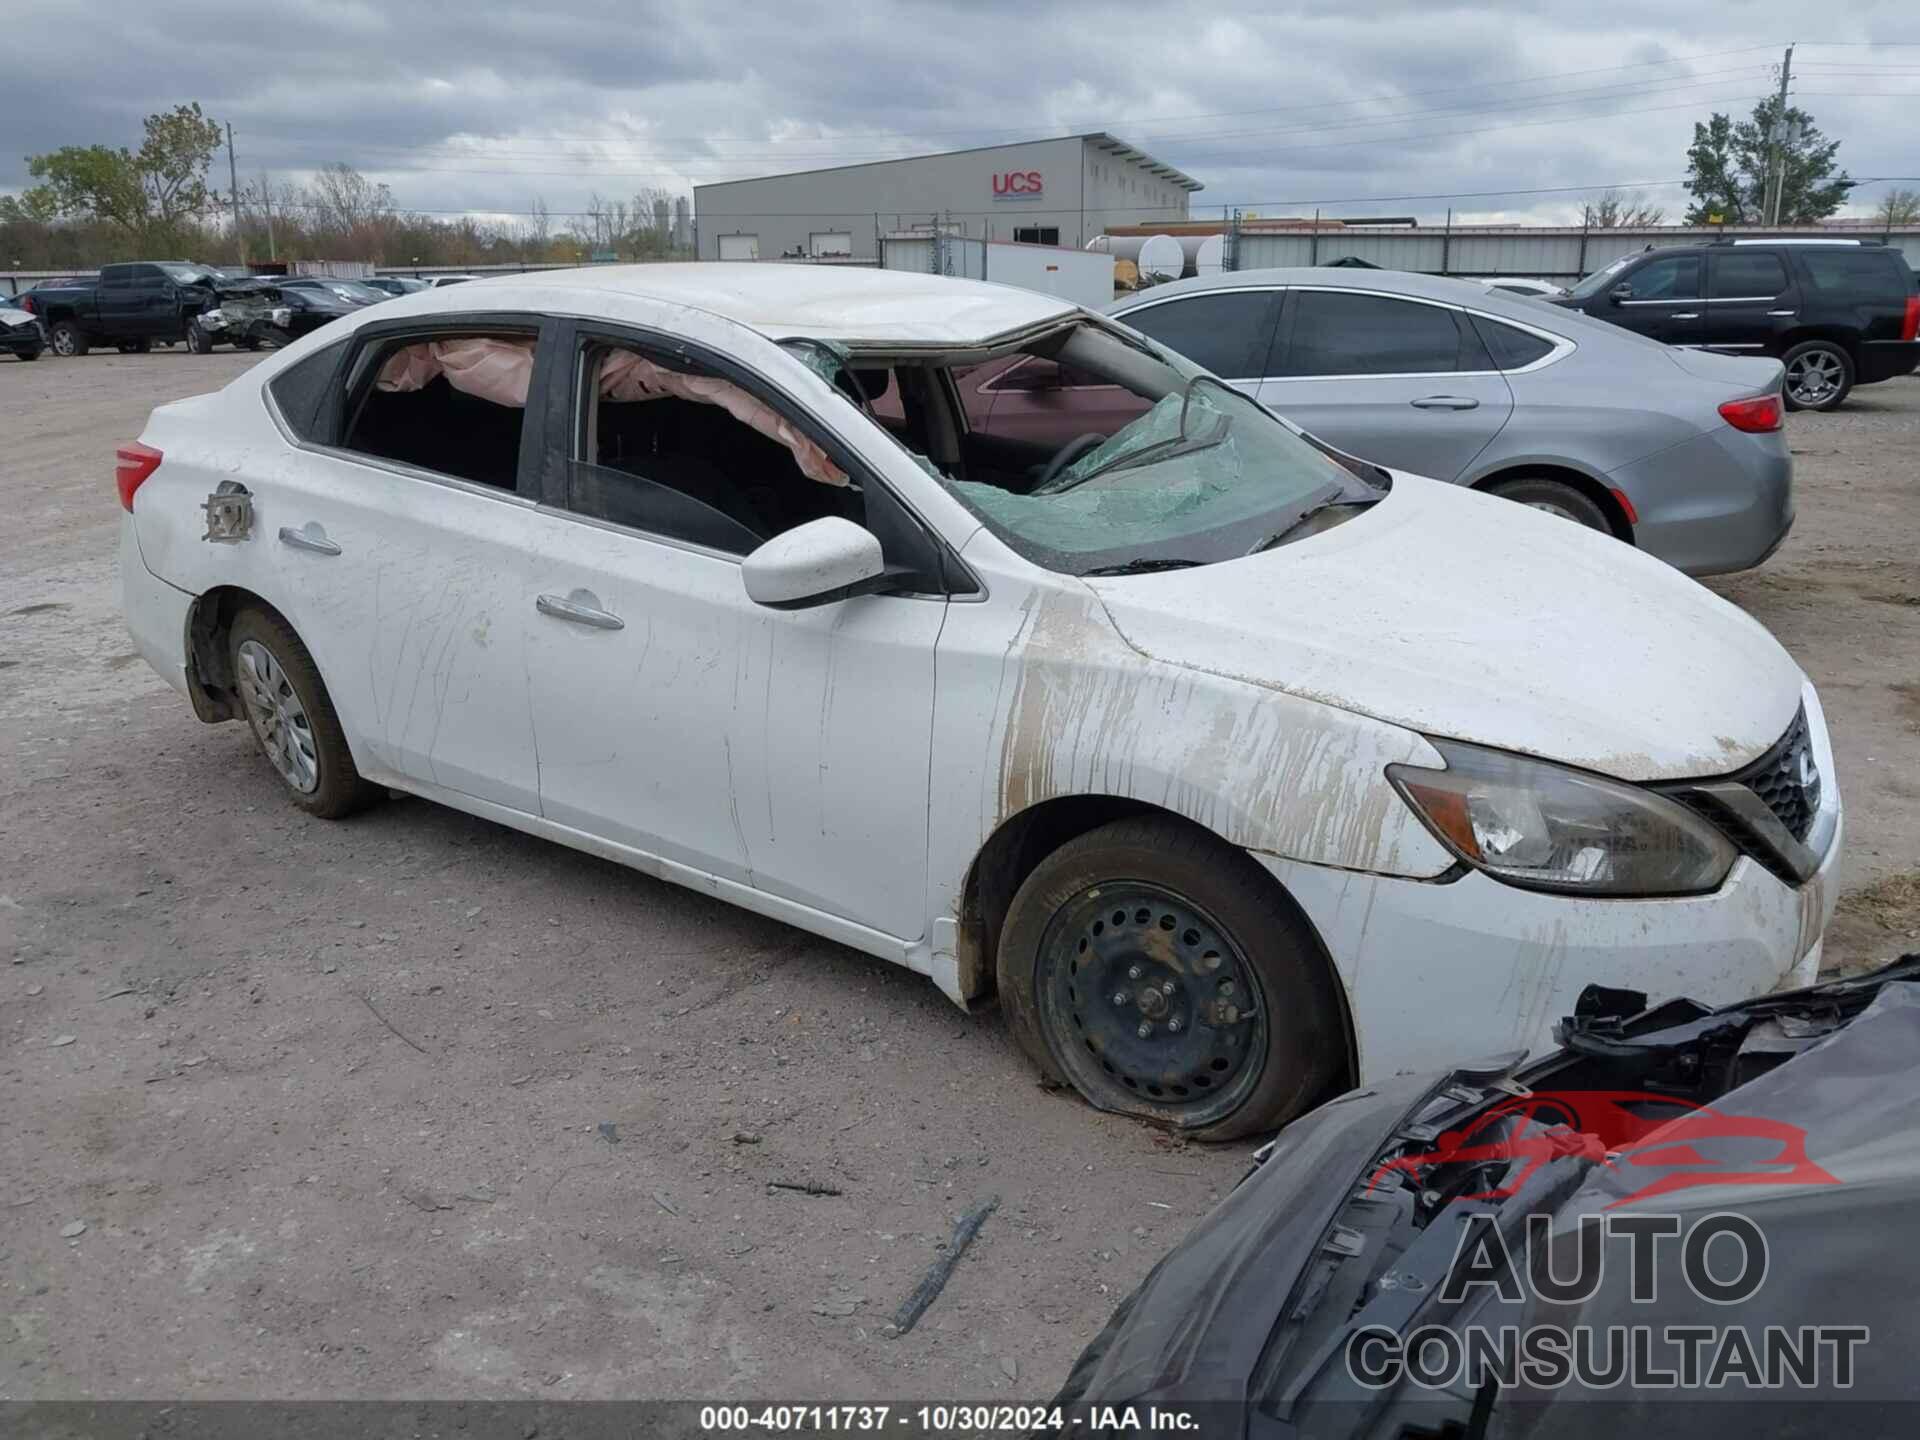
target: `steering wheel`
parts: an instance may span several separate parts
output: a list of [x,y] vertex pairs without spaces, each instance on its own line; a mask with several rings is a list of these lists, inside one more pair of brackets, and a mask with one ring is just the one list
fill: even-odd
[[1068,466],[1088,452],[1104,442],[1108,437],[1099,433],[1087,432],[1079,435],[1066,442],[1050,459],[1040,477],[1029,493],[1041,493]]

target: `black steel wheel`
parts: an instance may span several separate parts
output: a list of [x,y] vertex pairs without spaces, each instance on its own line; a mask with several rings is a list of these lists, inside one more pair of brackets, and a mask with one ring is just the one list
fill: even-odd
[[1212,915],[1162,886],[1134,881],[1089,887],[1056,913],[1040,951],[1037,994],[1043,1029],[1079,1089],[1129,1101],[1146,1101],[1187,1127],[1204,1126],[1236,1111],[1257,1084],[1265,1054],[1268,1004],[1251,963]]
[[1100,1109],[1136,1115],[1208,1139],[1229,1139],[1276,1128],[1319,1099],[1344,1068],[1345,1033],[1329,967],[1310,925],[1252,857],[1194,826],[1163,816],[1116,822],[1070,842],[1041,862],[1014,897],[997,956],[1002,999],[1016,1037],[1044,1070],[1065,1081]]

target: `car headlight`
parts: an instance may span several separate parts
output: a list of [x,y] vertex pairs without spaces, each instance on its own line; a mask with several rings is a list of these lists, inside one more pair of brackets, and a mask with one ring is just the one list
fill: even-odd
[[270,310],[268,315],[269,323],[278,328],[286,328],[290,326],[292,317],[292,309],[288,307],[280,307]]
[[1714,890],[1728,874],[1738,852],[1713,826],[1672,800],[1636,786],[1514,754],[1446,740],[1429,739],[1446,762],[1444,771],[1403,764],[1388,765],[1386,776],[1438,838],[1461,860],[1499,879],[1526,888],[1609,896],[1653,896],[1694,894]]
[[225,318],[221,310],[217,307],[203,311],[199,317],[202,324],[209,328],[219,328],[225,324]]

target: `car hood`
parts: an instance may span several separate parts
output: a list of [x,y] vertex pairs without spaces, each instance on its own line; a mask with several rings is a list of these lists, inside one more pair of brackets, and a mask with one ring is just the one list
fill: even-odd
[[1414,476],[1397,475],[1387,498],[1337,527],[1241,560],[1163,573],[1087,580],[1126,643],[1156,660],[1248,681],[1437,736],[1522,752],[1635,782],[1729,774],[1766,752],[1792,722],[1806,682],[1796,663],[1762,625],[1679,572],[1617,541],[1525,506]]
[[32,313],[12,306],[0,305],[0,325],[12,326],[26,323],[36,319]]

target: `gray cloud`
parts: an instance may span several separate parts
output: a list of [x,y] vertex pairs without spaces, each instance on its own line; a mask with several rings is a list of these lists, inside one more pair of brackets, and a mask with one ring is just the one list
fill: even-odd
[[[1866,48],[1908,18],[1908,3],[1861,3],[1823,21],[1815,43],[1803,8],[1780,0],[1674,6],[1667,0],[1482,5],[1441,11],[1421,3],[1306,3],[1241,12],[1192,0],[1112,3],[721,6],[672,0],[369,4],[362,0],[169,0],[98,4],[77,18],[70,0],[19,0],[4,13],[15,59],[0,98],[0,189],[27,184],[24,155],[70,143],[134,143],[143,114],[191,99],[234,126],[243,170],[296,180],[328,161],[345,161],[387,182],[402,206],[427,210],[578,210],[595,190],[604,195],[1105,127],[1206,182],[1199,205],[1335,201],[1340,209],[1444,213],[1448,200],[1361,202],[1373,197],[1545,189],[1679,178],[1692,123],[1714,108],[1744,112],[1768,89],[1780,42],[1797,37],[1796,90],[1858,176],[1898,174],[1916,164],[1901,133],[1920,93],[1920,46]],[[1556,219],[1578,211],[1578,194],[1515,194],[1452,201],[1461,214]],[[1667,187],[1647,194],[1677,212],[1685,196]]]

